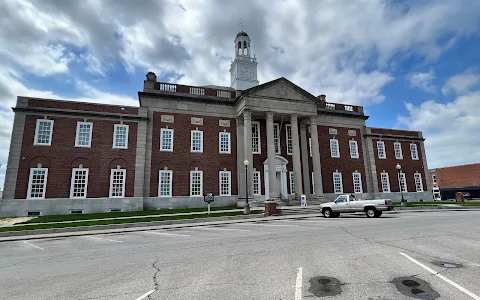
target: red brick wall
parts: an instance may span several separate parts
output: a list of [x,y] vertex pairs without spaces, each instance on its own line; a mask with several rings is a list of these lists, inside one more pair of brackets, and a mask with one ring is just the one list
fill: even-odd
[[409,136],[416,137],[420,137],[419,132],[415,131],[397,130],[393,129],[375,128],[371,128],[371,133],[375,134],[379,134],[398,135]]
[[[127,106],[107,105],[91,103],[78,102],[72,101],[60,100],[28,99],[28,105],[32,107],[38,107],[59,109],[63,109],[85,111],[105,112],[116,113],[131,114],[138,115],[138,108],[134,107]],[[124,107],[124,110],[120,109]]]
[[[232,195],[237,195],[237,179],[236,158],[237,160],[236,126],[235,119],[230,119],[230,127],[219,127],[219,120],[228,118],[183,114],[154,112],[153,121],[152,154],[151,167],[150,190],[150,197],[158,197],[158,171],[163,170],[166,165],[169,170],[173,170],[172,192],[174,196],[190,196],[190,170],[197,168],[203,171],[203,193],[212,192],[216,195],[219,195],[219,171],[223,171],[224,168],[231,172],[232,179],[232,183],[231,191]],[[173,152],[160,151],[160,128],[174,128],[173,148]],[[194,153],[190,152],[191,146],[191,133],[197,126],[199,130],[203,130],[203,153]],[[219,153],[219,133],[225,130],[230,133],[231,143],[231,154],[223,154]],[[165,123],[161,122],[161,114],[174,115],[174,123]],[[191,117],[199,117],[203,118],[203,125],[191,125]]]
[[392,192],[399,192],[398,173],[396,166],[398,162],[402,166],[402,170],[405,174],[407,183],[407,188],[408,192],[415,192],[416,190],[414,178],[414,174],[416,171],[421,172],[424,192],[427,190],[426,179],[424,174],[423,158],[420,146],[420,142],[416,142],[419,160],[412,160],[410,149],[410,141],[400,141],[402,148],[403,159],[398,160],[395,158],[394,145],[395,140],[381,140],[385,142],[386,159],[378,159],[377,141],[380,139],[373,139],[373,144],[375,159],[379,191],[382,192],[381,173],[384,169],[389,174],[390,188]]
[[58,117],[48,117],[54,121],[51,146],[33,146],[36,124],[36,120],[44,117],[29,115],[26,118],[15,195],[15,199],[25,199],[27,195],[29,175],[29,168],[36,167],[41,162],[43,167],[49,167],[46,190],[46,198],[70,198],[71,170],[80,164],[89,169],[89,180],[87,194],[87,198],[109,197],[110,168],[115,168],[118,164],[127,169],[125,192],[126,197],[132,197],[134,188],[135,163],[137,132],[137,122],[125,122],[129,127],[129,142],[128,149],[112,149],[114,124],[120,124],[119,121],[88,119],[89,122],[93,122],[92,143],[92,148],[81,148],[75,147],[77,121],[84,121],[80,118]]
[[474,186],[480,186],[480,163],[474,164],[455,166],[435,169],[435,173],[437,176],[437,185],[440,187],[451,187]]

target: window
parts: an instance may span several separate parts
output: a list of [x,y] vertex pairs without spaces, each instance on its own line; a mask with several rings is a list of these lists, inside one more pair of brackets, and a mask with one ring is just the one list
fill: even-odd
[[256,195],[261,195],[261,184],[260,171],[254,171],[253,174],[253,194]]
[[279,125],[278,123],[274,123],[274,138],[275,150],[276,154],[281,154],[280,141],[280,130]]
[[350,152],[351,158],[359,158],[358,145],[357,141],[354,140],[350,140],[349,143]]
[[110,184],[110,190],[109,197],[112,198],[120,198],[125,196],[125,187],[126,173],[126,169],[112,169],[111,171]]
[[27,198],[30,199],[45,199],[46,186],[48,173],[48,168],[31,168],[30,173],[28,189]]
[[394,145],[395,158],[398,159],[403,159],[402,149],[401,147],[401,143],[397,142],[395,142]]
[[[160,144],[160,151],[173,151],[173,143],[174,129],[162,128],[161,127]],[[193,131],[192,133],[192,138],[193,136]]]
[[172,195],[172,179],[173,171],[171,170],[159,170],[159,176],[158,193],[158,197],[171,197]]
[[219,135],[219,153],[231,153],[230,146],[230,133],[228,132],[220,132]]
[[88,179],[88,175],[89,169],[85,168],[73,168],[72,170],[71,185],[70,194],[70,198],[86,198],[87,194]]
[[330,139],[330,143],[331,157],[335,158],[339,158],[340,156],[339,149],[339,145],[338,140],[334,139]]
[[414,174],[415,184],[416,188],[416,192],[422,192],[424,191],[423,186],[422,178],[421,173],[417,172],[415,173]]
[[354,193],[363,193],[363,189],[362,184],[361,175],[359,172],[355,172],[353,173],[352,173],[354,189]]
[[342,194],[343,192],[342,176],[340,172],[334,172],[333,175],[334,193],[337,194]]
[[34,141],[34,145],[51,145],[54,121],[52,120],[40,119],[36,121],[36,127]]
[[315,194],[315,183],[314,176],[314,172],[311,173],[312,189],[312,194]]
[[190,196],[202,196],[203,194],[203,171],[190,171]]
[[417,145],[413,143],[411,144],[410,145],[411,156],[413,160],[417,160],[419,159],[418,156]]
[[399,185],[401,189],[402,192],[407,192],[406,180],[405,173],[403,173],[403,172],[399,174]]
[[220,196],[231,196],[231,171],[221,171],[220,170],[219,175],[220,183],[219,181],[220,190]]
[[377,141],[377,145],[378,157],[381,159],[386,159],[385,145],[383,141]]
[[191,133],[191,152],[203,152],[203,131],[196,130],[192,130]]
[[311,158],[312,156],[312,141],[310,137],[309,139],[309,152]]
[[286,127],[286,139],[287,151],[287,155],[292,155],[293,151],[292,135],[291,126],[290,124],[286,124],[285,129]]
[[114,128],[113,148],[118,148],[127,149],[128,147],[128,138],[129,126],[127,125],[116,124],[115,123]]
[[77,122],[76,139],[75,143],[75,147],[91,147],[92,131],[93,123],[91,122]]
[[260,123],[255,121],[253,122],[252,123],[252,153],[255,154],[259,154],[261,153],[261,149],[260,144],[261,146],[260,139]]
[[432,175],[432,183],[436,185],[437,183],[436,175]]
[[347,201],[347,197],[345,196],[339,196],[335,201],[335,203],[346,203]]
[[290,188],[290,194],[294,194],[295,193],[294,186],[294,172],[289,172]]
[[389,177],[388,173],[384,172],[382,172],[381,175],[381,179],[382,189],[383,193],[389,193],[391,191],[390,188]]

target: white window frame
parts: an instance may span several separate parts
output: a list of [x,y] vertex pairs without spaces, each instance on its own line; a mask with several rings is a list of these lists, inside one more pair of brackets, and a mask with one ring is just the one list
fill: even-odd
[[309,141],[309,154],[311,158],[312,156],[312,140],[310,136]]
[[432,184],[436,185],[437,183],[436,175],[432,175]]
[[[72,168],[71,182],[70,193],[70,198],[73,199],[83,199],[87,198],[88,189],[88,185],[89,169],[87,168]],[[85,173],[85,177],[84,192],[85,196],[81,197],[75,197],[74,194],[75,179],[75,175],[77,171],[86,171]]]
[[[335,194],[343,194],[343,186],[342,173],[340,172],[333,172],[333,189]],[[336,190],[335,183],[335,178],[337,174],[340,180],[340,190]]]
[[[231,171],[219,171],[219,195],[222,196],[231,196],[231,186],[232,188],[231,179]],[[228,175],[228,191],[227,193],[223,193],[222,190],[222,175],[226,175],[224,174]]]
[[[75,143],[75,147],[90,148],[91,148],[92,142],[93,123],[94,122],[77,122],[76,134]],[[88,125],[86,124],[90,125],[89,138],[89,144],[87,145],[79,145],[79,134],[80,126],[83,125]]]
[[[386,156],[386,152],[385,145],[384,141],[377,141],[377,154],[379,159],[384,159],[388,158]],[[383,153],[383,155],[381,155],[380,150],[381,149],[382,149]],[[381,147],[380,146],[381,144]]]
[[[400,172],[402,173],[399,173],[397,177],[398,177],[399,191],[401,190],[405,193],[406,192],[408,192],[407,182],[406,181],[406,177],[404,172]],[[402,190],[402,184],[401,186],[402,179],[404,184],[404,189]]]
[[[27,194],[27,199],[45,199],[46,192],[46,188],[48,176],[48,168],[30,168],[29,180]],[[42,190],[43,188],[43,192],[41,197],[31,197],[33,175],[34,171],[43,171],[45,172],[43,185]]]
[[[340,156],[339,141],[336,139],[330,139],[330,147],[331,157],[334,158],[340,158]],[[336,151],[337,153],[338,154],[334,155],[334,147],[336,147]]]
[[[252,154],[261,154],[261,141],[260,126],[260,122],[258,121],[252,121],[251,123],[252,127],[251,131],[252,139]],[[254,145],[257,144],[258,146],[258,151],[255,151],[254,149]],[[254,127],[256,128],[255,130],[257,134],[257,137],[254,136]],[[254,142],[255,140],[256,142],[256,143]]]
[[[230,132],[219,132],[219,153],[226,154],[231,154],[231,136]],[[228,143],[227,145],[228,149],[222,151],[222,146],[221,142],[222,138],[222,135],[224,135],[228,137]]]
[[[359,194],[363,193],[362,179],[361,174],[360,172],[353,172],[352,175],[353,189],[355,194]],[[355,177],[358,176],[359,186],[357,187],[359,187],[358,191],[356,190]]]
[[285,135],[286,133],[286,141],[287,155],[292,155],[293,153],[293,144],[292,135],[291,124],[286,124],[285,126],[286,130]]
[[[391,191],[389,179],[389,174],[386,172],[382,172],[381,174],[381,178],[382,192],[385,193],[390,193]],[[385,185],[383,180],[386,179],[386,187]]]
[[312,194],[315,194],[315,183],[314,176],[314,172],[311,172],[311,177],[312,185],[311,183],[312,187]]
[[[160,137],[160,151],[162,151],[173,152],[174,140],[174,129],[172,128],[161,128]],[[170,132],[171,136],[170,147],[168,148],[164,148],[163,146],[165,145],[163,144],[164,136],[165,132]]]
[[[44,119],[37,119],[36,124],[35,134],[34,139],[34,145],[38,145],[51,146],[52,140],[53,130],[54,124],[54,120]],[[39,123],[41,122],[45,122],[50,123],[49,141],[46,143],[40,143],[38,142],[39,130]]]
[[289,172],[290,189],[290,194],[295,194],[294,177],[294,172],[292,171]]
[[[172,197],[173,176],[173,171],[171,170],[159,170],[158,177],[158,197],[163,198],[168,197]],[[169,175],[169,181],[168,194],[166,195],[161,195],[161,177],[162,173],[170,174]]]
[[[274,137],[275,153],[277,154],[281,154],[280,133],[280,128],[279,123],[274,123]],[[276,131],[276,135],[275,133]]]
[[[424,192],[422,176],[421,177],[421,173],[417,172],[414,173],[414,178],[415,182],[416,192]],[[418,180],[420,181],[417,181]]]
[[[193,170],[191,171],[190,172],[190,184],[189,182],[190,190],[190,197],[203,197],[203,171],[199,170]],[[199,195],[193,195],[192,190],[192,182],[193,174],[195,173],[199,173],[200,175],[200,182]]]
[[[124,198],[125,196],[126,177],[126,169],[111,169],[110,182],[109,194],[109,198]],[[118,196],[119,195],[115,196],[112,195],[113,191],[113,185],[114,173],[117,172],[122,172],[123,174],[122,191],[122,195]]]
[[395,158],[400,160],[403,159],[403,154],[402,147],[400,142],[394,142],[394,148]]
[[[419,160],[419,158],[417,146],[415,143],[411,143],[410,145],[410,149],[412,160]],[[414,146],[413,148],[412,150],[412,146]]]
[[[191,152],[198,153],[202,153],[203,151],[203,131],[199,130],[191,130]],[[193,144],[194,137],[194,133],[200,133],[200,150],[194,150],[193,148],[194,142]]]
[[[358,142],[355,140],[350,140],[349,143],[350,154],[351,158],[359,159],[359,155]],[[352,152],[352,145],[354,146],[355,152]]]
[[[114,124],[113,144],[112,147],[112,148],[123,149],[128,149],[128,143],[129,129],[129,125],[123,124]],[[126,128],[125,145],[126,146],[118,146],[116,145],[117,129],[120,127],[124,127]]]
[[[253,174],[253,192],[255,196],[261,195],[261,172],[259,171],[254,171]],[[257,176],[258,180],[257,184],[255,181],[255,177]],[[258,189],[256,189],[256,185],[257,187]],[[257,194],[255,191],[257,190]]]

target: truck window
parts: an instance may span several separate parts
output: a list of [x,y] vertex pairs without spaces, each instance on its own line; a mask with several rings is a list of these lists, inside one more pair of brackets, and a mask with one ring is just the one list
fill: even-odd
[[346,202],[346,197],[344,196],[339,196],[336,201],[336,203],[342,203]]

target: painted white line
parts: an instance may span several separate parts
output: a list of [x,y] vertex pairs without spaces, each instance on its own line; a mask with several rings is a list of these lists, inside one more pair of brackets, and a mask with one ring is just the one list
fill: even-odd
[[142,231],[142,233],[148,233],[160,235],[173,236],[190,237],[190,235],[179,234],[163,232],[155,231]]
[[237,225],[254,226],[259,226],[257,225],[264,226],[283,226],[294,227],[299,225],[289,224],[274,224],[258,223],[249,223],[251,224],[245,223],[240,223],[238,224],[234,224]]
[[423,264],[404,253],[400,252],[399,253],[414,263],[418,265],[434,275],[435,275],[446,282],[455,287],[472,298],[476,300],[480,300],[480,297],[471,292],[463,287],[454,282],[442,275],[430,268],[424,265]]
[[140,300],[144,299],[154,292],[156,291],[154,290],[152,290],[148,292],[135,299],[136,300]]
[[85,236],[88,238],[96,239],[100,240],[111,241],[109,242],[123,243],[123,241],[114,240],[110,239],[97,237],[91,236]]
[[45,250],[43,248],[36,246],[26,241],[24,241],[22,242],[32,247],[42,250]]
[[302,268],[298,268],[297,277],[296,276],[295,294],[295,300],[301,300],[302,298],[302,280],[303,282],[302,275]]
[[243,229],[227,228],[210,227],[205,227],[201,226],[203,227],[191,227],[191,229],[206,229],[219,230],[236,231],[251,231],[249,230]]

